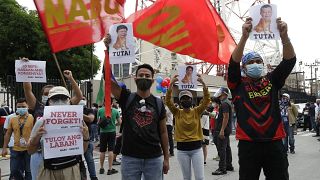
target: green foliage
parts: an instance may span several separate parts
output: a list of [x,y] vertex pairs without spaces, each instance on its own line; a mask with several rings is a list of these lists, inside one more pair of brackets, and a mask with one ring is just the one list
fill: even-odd
[[[14,61],[20,57],[27,57],[30,59],[47,61],[47,78],[61,78],[50,50],[50,48],[36,11],[29,11],[25,8],[21,7],[15,0],[0,0],[0,65],[0,80],[4,82],[7,75],[14,75]],[[58,60],[62,70],[68,69],[72,71],[75,79],[80,80],[89,79],[91,76],[91,49],[91,45],[88,45],[70,49],[57,53]],[[100,62],[97,57],[98,56],[92,55],[93,75],[97,74],[100,67]]]

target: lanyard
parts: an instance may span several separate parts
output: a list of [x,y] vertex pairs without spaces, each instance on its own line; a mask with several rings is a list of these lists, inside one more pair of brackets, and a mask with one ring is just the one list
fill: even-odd
[[19,127],[20,131],[20,137],[22,137],[22,135],[23,131],[22,131],[27,120],[28,116],[27,114],[26,117],[24,119],[23,123],[20,122],[20,117],[22,116],[19,116],[18,121],[20,128]]

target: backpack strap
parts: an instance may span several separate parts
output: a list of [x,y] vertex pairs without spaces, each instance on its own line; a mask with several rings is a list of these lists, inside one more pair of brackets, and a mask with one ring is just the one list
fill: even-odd
[[126,111],[128,108],[129,108],[133,101],[136,95],[136,93],[131,93],[129,96],[125,106]]

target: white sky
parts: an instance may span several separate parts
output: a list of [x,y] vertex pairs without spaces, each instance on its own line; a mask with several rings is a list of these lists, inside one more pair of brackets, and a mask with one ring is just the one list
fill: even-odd
[[[307,63],[308,64],[313,63],[315,59],[319,58],[320,62],[320,54],[316,51],[320,51],[319,45],[320,39],[319,32],[320,24],[316,18],[316,14],[319,10],[320,5],[320,1],[316,0],[297,1],[289,0],[271,0],[271,2],[277,5],[278,12],[278,16],[282,18],[283,21],[287,22],[289,31],[289,35],[292,43],[295,49],[297,55],[298,61],[303,61],[303,64]],[[127,16],[134,12],[135,6],[135,0],[126,0],[125,11],[125,16]],[[96,44],[96,51],[93,53],[98,56],[100,60],[104,60],[104,46],[102,42]],[[33,0],[17,0],[17,2],[23,6],[27,7],[29,9],[34,10],[35,6]],[[239,26],[239,31],[241,30],[241,26]],[[306,68],[305,71],[309,71]],[[100,77],[98,74],[98,80]]]

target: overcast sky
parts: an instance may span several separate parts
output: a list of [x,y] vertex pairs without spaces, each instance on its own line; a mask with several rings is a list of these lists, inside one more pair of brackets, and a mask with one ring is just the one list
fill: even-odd
[[[315,61],[318,57],[320,62],[320,48],[319,43],[320,37],[319,29],[320,31],[320,25],[319,20],[315,18],[320,16],[315,14],[319,11],[320,1],[316,0],[295,1],[291,0],[280,0],[275,1],[270,1],[278,6],[278,16],[288,23],[289,33],[290,38],[296,52],[298,60],[309,64]],[[134,12],[135,4],[135,0],[127,0],[125,7],[125,16],[127,16]],[[104,46],[101,42],[96,44],[96,50],[95,54],[99,57],[100,61],[104,59]],[[33,0],[17,0],[19,4],[33,10],[35,8]],[[241,30],[241,25],[239,25],[239,30]]]

